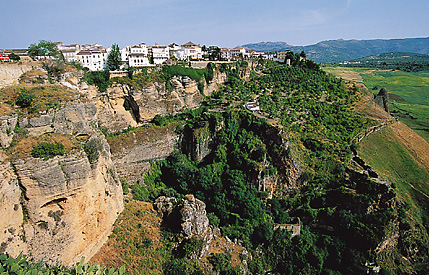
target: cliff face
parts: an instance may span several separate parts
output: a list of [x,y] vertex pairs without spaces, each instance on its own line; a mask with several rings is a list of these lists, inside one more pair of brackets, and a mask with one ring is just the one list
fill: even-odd
[[179,136],[175,131],[175,126],[170,126],[168,127],[147,129],[122,137],[108,139],[112,149],[112,159],[120,177],[126,180],[130,183],[134,183],[138,181],[143,182],[143,176],[150,168],[150,162],[164,159],[172,153],[177,148]]
[[107,156],[101,156],[96,163],[90,165],[85,153],[81,151],[74,154],[58,157],[48,160],[30,158],[25,160],[19,160],[14,162],[18,178],[22,186],[25,200],[23,204],[28,220],[24,224],[24,230],[29,253],[37,260],[43,259],[47,263],[54,264],[57,260],[67,265],[73,263],[84,257],[88,259],[94,255],[106,240],[113,224],[123,207],[121,186],[111,170],[115,171],[113,165]]
[[22,74],[33,69],[33,66],[29,65],[24,65],[12,64],[2,63],[4,64],[0,64],[0,88],[5,87],[9,85],[16,84],[18,84],[19,78]]
[[[115,84],[105,92],[92,100],[97,107],[100,127],[105,128],[110,132],[118,131],[130,126],[134,127],[142,123],[151,121],[157,115],[165,116],[170,114],[174,114],[186,108],[191,109],[199,107],[204,97],[198,89],[197,83],[187,77],[175,77],[170,80],[173,88],[171,90],[167,89],[163,83],[155,83],[140,90],[136,90],[131,87],[119,84]],[[126,111],[124,104],[126,101],[130,109]]]
[[3,252],[16,256],[20,253],[31,254],[35,260],[43,260],[51,265],[60,262],[69,266],[84,257],[88,260],[95,254],[107,239],[113,224],[123,208],[122,188],[113,163],[111,159],[110,148],[104,137],[94,127],[97,123],[96,106],[90,103],[76,103],[67,104],[62,109],[52,110],[38,117],[20,119],[17,123],[8,123],[9,133],[13,133],[16,124],[20,126],[29,138],[52,133],[68,134],[72,137],[85,141],[95,140],[98,145],[95,160],[91,164],[84,150],[77,149],[63,156],[57,156],[51,159],[31,158],[15,159],[12,167],[6,155],[1,155],[0,199],[1,203],[0,214],[0,240]]
[[[155,82],[139,90],[129,86],[120,84],[114,84],[104,93],[98,93],[93,91],[89,88],[85,87],[85,93],[89,93],[91,100],[97,107],[100,126],[110,132],[115,132],[126,128],[129,126],[134,127],[150,121],[157,115],[164,116],[177,113],[186,109],[193,109],[198,108],[203,100],[205,95],[211,95],[212,92],[218,89],[220,85],[226,81],[226,74],[216,71],[211,82],[204,85],[204,95],[198,90],[198,83],[186,76],[175,76],[170,80],[171,88],[167,88],[165,83],[159,83]],[[125,103],[129,106],[127,111],[124,106]]]

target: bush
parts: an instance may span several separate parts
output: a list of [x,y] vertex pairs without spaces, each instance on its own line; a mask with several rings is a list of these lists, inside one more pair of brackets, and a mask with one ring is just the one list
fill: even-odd
[[97,86],[100,92],[105,92],[110,85],[111,84],[110,77],[110,73],[107,69],[103,71],[94,71],[90,72],[86,75],[85,80],[89,85],[93,85]]
[[85,144],[83,148],[87,155],[88,159],[91,164],[97,161],[99,156],[99,151],[102,149],[99,140],[95,139],[93,139],[91,140]]
[[36,158],[41,158],[48,159],[58,155],[64,155],[64,145],[60,143],[54,143],[56,144],[51,143],[43,142],[41,143],[32,149],[31,155]]
[[36,96],[27,92],[24,89],[19,95],[17,99],[16,104],[22,108],[25,108],[30,107],[33,100]]

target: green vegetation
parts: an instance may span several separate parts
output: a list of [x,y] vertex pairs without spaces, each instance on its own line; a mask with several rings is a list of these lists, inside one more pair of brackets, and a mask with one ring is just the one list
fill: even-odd
[[11,257],[4,254],[0,254],[0,274],[9,274],[14,275],[27,274],[50,275],[91,275],[89,274],[98,275],[120,275],[129,274],[122,265],[117,271],[115,268],[107,269],[106,266],[97,264],[85,264],[83,257],[81,261],[74,266],[70,267],[66,267],[61,265],[51,266],[46,266],[43,262],[33,263],[27,260],[25,256],[20,255],[16,258]]
[[[359,153],[376,171],[380,173],[382,178],[394,184],[397,190],[396,195],[400,202],[399,207],[400,213],[399,218],[401,230],[401,241],[395,253],[401,253],[413,259],[416,263],[427,261],[429,242],[427,235],[429,220],[429,212],[427,208],[429,201],[429,174],[428,170],[418,164],[412,157],[413,153],[408,150],[395,136],[390,128],[386,128],[378,132],[374,133],[362,141],[359,146]],[[390,267],[399,271],[398,273],[404,272],[403,267],[395,265],[392,261]],[[428,268],[427,264],[417,267],[417,271],[421,268],[422,271]],[[413,251],[409,248],[412,246],[417,248]]]
[[[56,85],[41,85],[32,87],[15,86],[11,86],[0,89],[0,102],[8,103],[11,107],[11,111],[20,112],[26,115],[34,116],[41,112],[47,111],[52,108],[59,108],[62,101],[70,101],[76,98],[76,92],[62,86]],[[14,106],[15,103],[17,107]]]
[[346,64],[342,64],[340,65],[346,67],[367,68],[375,68],[385,70],[399,70],[407,72],[429,71],[429,56],[427,55],[413,53],[393,52],[384,53],[372,56],[365,57],[353,60]]
[[[246,63],[224,64],[219,69],[227,74],[227,83],[209,99],[207,105],[211,108],[223,107],[221,112],[211,112],[205,107],[168,117],[156,116],[151,127],[167,127],[178,124],[177,131],[183,133],[182,146],[164,161],[152,163],[151,169],[144,177],[144,182],[132,185],[131,189],[134,199],[152,202],[160,195],[179,197],[186,194],[193,194],[199,199],[205,202],[210,222],[220,227],[223,234],[232,239],[239,239],[252,255],[259,255],[248,261],[249,270],[253,275],[268,271],[274,274],[292,274],[298,271],[304,274],[359,274],[365,263],[377,260],[377,256],[374,252],[398,216],[398,210],[383,202],[395,197],[395,189],[390,189],[351,169],[348,164],[352,154],[354,136],[375,123],[349,109],[359,98],[358,89],[352,85],[348,89],[342,81],[324,73],[313,61],[299,61],[299,55],[293,55],[297,56],[294,67],[269,62],[259,65],[259,72],[253,74],[250,81],[245,82],[241,78],[247,68]],[[176,250],[163,264],[164,274],[190,274],[201,271],[191,256],[198,251],[198,240],[194,240]],[[289,189],[281,185],[285,180],[284,162],[288,159],[299,160],[300,172],[296,180],[297,188]],[[239,274],[238,270],[229,266],[230,258],[220,253],[209,258],[210,265],[223,274]],[[209,154],[200,162],[193,161],[192,152],[186,149],[189,142],[201,142],[209,137]],[[295,223],[297,217],[302,221],[301,234],[292,238],[290,232],[273,228],[275,224]],[[271,198],[257,189],[259,180],[278,181],[275,196]],[[257,97],[261,107],[260,118],[241,108],[242,104]],[[126,142],[129,136],[139,135],[139,127],[110,137],[112,144]],[[288,136],[281,141],[275,130],[269,123],[279,122]],[[164,225],[170,241],[175,242],[175,225],[167,221]],[[381,260],[377,263],[390,270],[396,269]],[[424,263],[424,257],[415,258],[417,263]],[[287,149],[281,145],[287,141],[292,143]]]
[[55,58],[62,58],[62,53],[58,50],[54,42],[44,40],[40,40],[37,44],[31,44],[28,48],[28,54],[31,58],[35,59],[37,57],[48,58],[46,57]]
[[25,108],[30,107],[33,100],[36,96],[33,94],[28,93],[26,90],[23,90],[18,96],[17,101],[16,99],[16,104],[22,108]]
[[337,74],[355,74],[354,81],[362,82],[367,88],[377,94],[380,89],[384,87],[389,92],[390,102],[390,110],[392,114],[403,122],[429,142],[429,122],[427,118],[429,117],[429,102],[427,96],[427,91],[429,88],[429,71],[411,72],[384,70],[370,70],[366,68],[344,68],[338,67],[334,68],[330,67],[325,69]]
[[99,157],[100,151],[102,150],[102,146],[99,140],[97,139],[91,139],[91,140],[85,143],[83,147],[84,150],[87,155],[90,164],[97,162]]
[[113,44],[112,43],[111,50],[108,55],[106,63],[107,63],[107,69],[110,71],[115,71],[119,70],[122,63],[121,59],[121,55],[118,44]]
[[64,150],[64,145],[60,143],[58,143],[52,144],[54,143],[41,142],[41,143],[34,147],[32,151],[31,150],[31,155],[36,158],[41,158],[48,159],[58,155],[64,155],[65,151]]
[[11,53],[7,56],[11,59],[9,60],[15,61],[19,61],[21,59],[20,56],[19,56],[14,53]]
[[105,69],[107,70],[99,71],[91,71],[87,73],[85,77],[85,81],[90,85],[94,85],[97,86],[100,92],[105,92],[110,85],[111,85],[110,74],[109,70]]

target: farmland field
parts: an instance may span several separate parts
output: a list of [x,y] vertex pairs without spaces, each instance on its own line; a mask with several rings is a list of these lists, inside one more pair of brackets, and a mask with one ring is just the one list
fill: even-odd
[[341,77],[346,80],[364,84],[367,88],[375,94],[383,87],[389,92],[390,100],[390,110],[394,116],[398,118],[429,142],[429,71],[415,72],[391,71],[383,70],[359,68],[329,67],[324,67],[325,71]]

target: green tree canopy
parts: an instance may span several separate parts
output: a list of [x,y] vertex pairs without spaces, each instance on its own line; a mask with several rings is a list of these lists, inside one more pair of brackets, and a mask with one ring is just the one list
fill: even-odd
[[109,70],[110,71],[115,71],[120,69],[121,63],[121,56],[118,44],[114,44],[110,47],[112,48],[108,55],[107,60],[107,67]]
[[50,41],[44,40],[40,40],[38,44],[31,44],[28,48],[28,54],[31,58],[35,59],[37,56],[41,56],[45,57],[50,56],[56,58],[61,58],[62,56],[61,52],[59,51],[54,43]]

